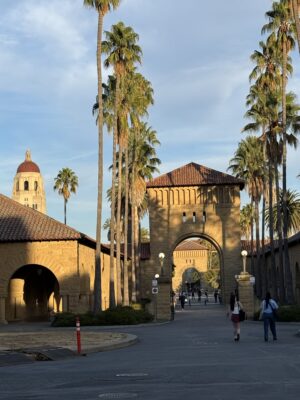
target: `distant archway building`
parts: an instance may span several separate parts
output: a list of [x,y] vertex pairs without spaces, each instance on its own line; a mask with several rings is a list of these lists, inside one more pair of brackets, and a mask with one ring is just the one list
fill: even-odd
[[151,297],[151,283],[155,274],[160,272],[159,253],[165,253],[163,269],[164,274],[159,279],[158,308],[158,316],[162,318],[168,318],[170,314],[170,293],[172,289],[172,276],[173,254],[176,247],[185,239],[198,237],[206,240],[212,244],[218,252],[220,261],[221,289],[225,300],[229,298],[230,292],[236,287],[235,276],[241,271],[242,265],[240,252],[241,248],[239,219],[240,215],[240,191],[244,186],[244,182],[232,176],[197,164],[193,162],[154,179],[147,183],[147,192],[149,199],[150,243],[150,258],[143,263],[143,297]]

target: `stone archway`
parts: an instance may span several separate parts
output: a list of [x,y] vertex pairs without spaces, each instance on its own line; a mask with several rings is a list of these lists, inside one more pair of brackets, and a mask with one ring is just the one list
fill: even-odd
[[27,320],[31,321],[36,320],[47,320],[51,311],[57,312],[61,309],[61,305],[58,280],[51,270],[41,265],[32,264],[21,266],[11,277],[8,288],[8,296],[6,302],[6,315],[8,321],[21,320]]
[[170,318],[170,292],[172,292],[172,280],[173,252],[177,245],[183,240],[190,237],[201,237],[206,238],[215,245],[220,257],[221,283],[224,301],[228,301],[231,292],[236,285],[235,277],[242,269],[240,233],[240,190],[244,187],[244,182],[227,174],[193,163],[184,166],[152,180],[147,183],[147,193],[149,198],[150,252],[151,256],[146,265],[147,272],[144,276],[146,280],[145,294],[150,293],[149,284],[155,273],[159,271],[159,256],[161,252],[165,254],[163,271],[164,275],[160,280],[160,287],[158,297],[158,315],[162,318]]

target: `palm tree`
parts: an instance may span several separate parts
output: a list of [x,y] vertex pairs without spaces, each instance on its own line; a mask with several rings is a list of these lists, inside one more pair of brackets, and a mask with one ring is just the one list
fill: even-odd
[[[112,186],[111,221],[111,238],[114,239],[115,198],[116,170],[116,152],[118,133],[118,125],[119,111],[121,96],[121,86],[122,80],[127,71],[133,67],[136,62],[140,63],[142,52],[140,46],[137,46],[138,36],[131,27],[126,27],[122,21],[117,24],[112,26],[111,32],[105,31],[106,41],[102,42],[103,53],[107,54],[107,57],[104,64],[106,68],[113,67],[116,80],[113,129],[113,157],[112,180]],[[111,240],[110,261],[110,306],[114,306],[116,302],[115,299],[114,276],[114,242]],[[117,303],[121,304],[120,264],[117,256],[117,274],[119,283],[117,287]],[[119,246],[119,237],[118,235],[117,245]],[[118,225],[116,228],[118,233]],[[117,219],[117,225],[119,222]]]
[[272,9],[265,14],[269,19],[269,23],[263,26],[262,33],[267,32],[272,32],[276,34],[278,45],[282,52],[282,83],[281,87],[282,93],[282,179],[283,201],[283,232],[284,254],[284,260],[287,285],[287,295],[289,304],[294,302],[294,297],[288,247],[288,238],[287,221],[288,217],[287,212],[287,204],[286,168],[287,146],[286,119],[286,94],[288,53],[293,49],[295,44],[293,36],[295,32],[295,25],[292,21],[292,11],[289,0],[280,0],[282,1],[272,3]]
[[[294,190],[287,190],[287,198],[288,220],[288,230],[289,234],[294,234],[299,231],[300,225],[300,194]],[[283,217],[283,194],[281,189],[279,201],[280,215],[281,220]],[[274,222],[274,228],[276,231],[278,226],[277,221],[278,216],[275,211],[273,216]],[[270,212],[268,208],[266,211],[266,219],[267,223],[270,223]]]
[[95,266],[94,291],[94,303],[93,307],[94,313],[102,309],[101,292],[101,236],[102,214],[102,204],[103,182],[103,116],[102,93],[102,64],[101,60],[102,48],[102,37],[104,16],[110,11],[117,8],[119,5],[121,0],[84,0],[84,5],[96,10],[98,14],[97,48],[97,53],[96,57],[97,63],[98,89],[99,108],[98,113],[99,113],[98,124],[98,184],[97,207],[96,239]]
[[292,11],[293,16],[295,23],[296,32],[298,45],[299,53],[300,51],[300,21],[299,16],[300,4],[300,0],[291,0],[290,3],[290,7]]
[[[240,142],[234,157],[230,160],[230,164],[228,169],[232,171],[235,176],[245,180],[245,184],[251,199],[251,205],[254,205],[254,214],[256,233],[256,254],[257,284],[256,286],[258,295],[261,296],[261,280],[259,236],[259,203],[262,195],[263,181],[265,173],[265,167],[264,163],[262,142],[257,138],[253,136],[248,136],[246,139]],[[253,250],[253,236],[251,235],[251,253],[252,268],[254,267]]]
[[146,180],[152,179],[153,174],[158,171],[157,167],[160,163],[160,161],[157,157],[155,147],[160,144],[155,130],[148,126],[146,122],[139,122],[137,126],[132,127],[129,142],[130,163],[129,167],[131,179],[130,178],[131,190],[131,209],[132,237],[132,241],[134,244],[134,255],[131,257],[135,259],[135,263],[132,266],[132,298],[134,302],[136,298],[136,288],[138,279],[139,265],[139,256],[137,251],[139,243],[139,226],[140,220],[146,211],[147,209],[146,188]]
[[59,172],[56,178],[54,178],[55,182],[54,187],[53,186],[54,191],[58,190],[58,194],[63,196],[64,200],[64,222],[66,225],[66,209],[67,203],[71,195],[71,193],[76,193],[76,190],[78,186],[78,178],[73,171],[69,168],[64,168],[59,171]]
[[252,208],[251,204],[247,204],[241,209],[240,216],[240,223],[242,236],[244,236],[246,241],[250,241],[251,237],[251,229],[254,213],[253,206]]

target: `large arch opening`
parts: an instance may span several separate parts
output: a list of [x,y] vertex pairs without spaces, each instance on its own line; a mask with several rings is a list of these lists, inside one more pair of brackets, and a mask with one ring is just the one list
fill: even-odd
[[180,240],[175,246],[173,252],[173,262],[172,285],[173,290],[177,298],[183,293],[188,298],[194,302],[201,302],[201,297],[207,293],[208,297],[213,299],[219,303],[222,301],[222,273],[223,269],[222,256],[221,251],[215,242],[209,238],[200,235],[196,236],[186,237]]
[[35,321],[41,321],[49,319],[49,316],[52,311],[56,312],[59,311],[61,306],[58,281],[54,274],[46,267],[39,265],[25,265],[18,269],[12,276],[9,283],[8,292],[8,296],[6,304],[6,313],[8,321],[20,320]]

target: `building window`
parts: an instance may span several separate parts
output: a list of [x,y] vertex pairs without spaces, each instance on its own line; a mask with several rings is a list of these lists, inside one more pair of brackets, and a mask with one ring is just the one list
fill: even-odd
[[34,183],[34,190],[37,191],[38,187],[38,183],[36,180]]
[[24,183],[24,190],[27,191],[29,190],[29,183],[30,182],[26,181]]
[[202,214],[202,220],[204,224],[206,221],[206,213],[204,210]]
[[193,223],[196,223],[196,212],[193,212]]
[[186,213],[184,212],[183,211],[182,218],[183,223],[187,222],[186,221]]

